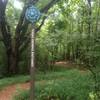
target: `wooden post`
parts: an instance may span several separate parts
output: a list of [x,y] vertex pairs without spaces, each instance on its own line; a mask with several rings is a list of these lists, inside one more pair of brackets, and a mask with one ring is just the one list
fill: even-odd
[[31,64],[30,73],[31,77],[30,88],[30,100],[34,100],[35,98],[35,94],[34,93],[36,92],[34,92],[35,78],[35,38],[34,25],[32,30],[31,37]]

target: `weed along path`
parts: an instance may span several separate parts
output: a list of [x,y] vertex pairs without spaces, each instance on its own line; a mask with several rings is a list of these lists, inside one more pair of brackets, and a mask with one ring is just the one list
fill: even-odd
[[25,90],[28,89],[29,89],[30,83],[20,83],[22,84],[12,85],[8,86],[4,88],[2,88],[4,89],[0,91],[0,100],[12,100],[12,98],[15,94],[16,92],[17,94],[17,90],[22,89],[24,90],[25,88]]
[[[80,70],[76,68],[78,67],[73,64],[66,62],[68,63],[62,62],[56,62],[56,66],[57,65],[61,67],[64,67],[68,69],[69,68],[71,68],[71,70],[67,70],[63,72],[64,71],[58,72],[60,71],[56,72],[50,72],[49,74],[49,72],[46,74],[42,74],[42,73],[37,75],[36,78],[37,76],[36,84],[40,85],[41,86],[47,84],[51,84],[51,83],[56,81],[57,82],[62,80],[66,80],[66,78],[68,82],[68,80],[70,81],[74,79],[75,78],[72,74],[76,75],[77,76],[79,76],[83,78],[83,75],[85,78],[87,74],[88,76],[89,72],[90,71],[84,70]],[[15,94],[16,96],[19,90],[26,90],[30,88],[30,84],[29,80],[31,80],[26,76],[27,77],[22,76],[18,78],[16,78],[14,76],[14,78],[9,79],[10,78],[6,79],[8,83],[10,79],[11,80],[11,81],[13,84],[13,85],[6,86],[0,90],[0,100],[12,100],[12,98]],[[20,79],[24,79],[23,83],[21,83],[18,81],[20,83],[16,83],[16,79],[17,80],[22,80]],[[5,79],[1,81],[1,83],[5,83],[4,82]],[[14,80],[14,79],[15,78],[15,81],[15,82],[13,81],[12,80]],[[0,85],[3,86],[3,84]],[[77,77],[76,78],[77,81]],[[6,82],[5,84],[7,84]]]
[[[27,82],[27,83],[19,83],[19,84],[10,85],[3,88],[2,90],[0,91],[0,100],[12,100],[14,95],[17,95],[18,92],[18,90],[28,90],[30,88],[30,82]],[[41,83],[41,84],[45,84],[47,82],[47,80],[41,80],[41,81],[38,81],[36,83]],[[63,79],[63,78],[59,78],[55,80]],[[49,81],[49,80],[48,80]]]
[[[0,100],[12,100],[14,95],[15,95],[19,92],[16,91],[21,90],[28,90],[30,87],[30,82],[26,82],[28,83],[21,83],[7,86],[3,88],[0,92]],[[43,84],[47,81],[43,80],[41,81],[36,82],[39,83]]]
[[[17,95],[19,89],[20,90],[28,90],[30,87],[30,82],[26,82],[28,83],[22,83],[6,86],[8,87],[3,88],[0,92],[0,100],[13,100],[13,96],[16,95]],[[45,84],[47,81],[45,80],[40,80],[42,81],[37,81],[37,83]],[[59,79],[60,78],[56,79],[59,80]],[[49,81],[49,80],[48,79],[48,81]]]

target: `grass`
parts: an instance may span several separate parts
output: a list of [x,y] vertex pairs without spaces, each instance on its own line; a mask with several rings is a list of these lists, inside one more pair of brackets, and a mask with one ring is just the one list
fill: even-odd
[[9,85],[20,83],[24,83],[30,80],[29,76],[27,75],[22,75],[20,76],[16,76],[2,79],[0,79],[0,90]]
[[[36,81],[35,96],[36,100],[89,100],[90,96],[93,98],[93,90],[94,90],[93,86],[94,84],[93,79],[90,72],[88,71],[81,71],[77,69],[72,69],[68,70],[63,69],[61,70],[56,70],[49,72],[49,71],[45,73],[41,72],[38,72],[35,77]],[[0,89],[4,89],[3,88],[9,85],[20,83],[24,83],[29,81],[30,79],[29,75],[20,75],[22,76],[17,76],[1,79],[0,80]],[[17,94],[17,96],[15,93],[14,100],[29,100],[29,91],[18,90],[20,91]],[[94,99],[90,99],[92,100],[94,100]]]
[[[61,71],[53,72],[47,72],[46,74],[42,73],[38,73],[36,76],[36,81],[35,96],[36,100],[89,100],[89,95],[93,90],[93,83],[94,83],[90,74],[91,73],[87,71],[83,72],[85,71],[80,71],[76,69],[72,69],[70,70]],[[23,91],[21,90],[18,95],[14,97],[15,99],[13,100],[29,100],[29,91]]]

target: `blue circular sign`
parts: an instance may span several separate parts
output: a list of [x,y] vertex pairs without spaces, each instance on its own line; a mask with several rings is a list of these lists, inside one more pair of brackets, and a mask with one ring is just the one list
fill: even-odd
[[40,11],[35,7],[33,6],[31,6],[27,8],[25,15],[26,19],[32,23],[34,23],[39,20],[39,19],[41,15]]

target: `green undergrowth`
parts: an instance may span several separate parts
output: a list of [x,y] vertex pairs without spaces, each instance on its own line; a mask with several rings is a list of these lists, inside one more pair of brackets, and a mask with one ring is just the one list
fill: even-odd
[[[89,96],[93,90],[93,80],[90,74],[90,72],[86,71],[80,71],[76,69],[70,69],[72,70],[68,70],[59,72],[60,71],[56,72],[49,72],[45,74],[44,73],[40,73],[36,75],[36,79],[35,92],[35,100],[90,100],[89,97]],[[29,91],[25,91],[19,90],[18,95],[16,95],[14,96],[14,100],[29,100]]]
[[19,83],[24,83],[29,81],[30,79],[31,78],[27,75],[23,75],[19,76],[16,76],[2,79],[0,79],[0,90],[7,86]]

